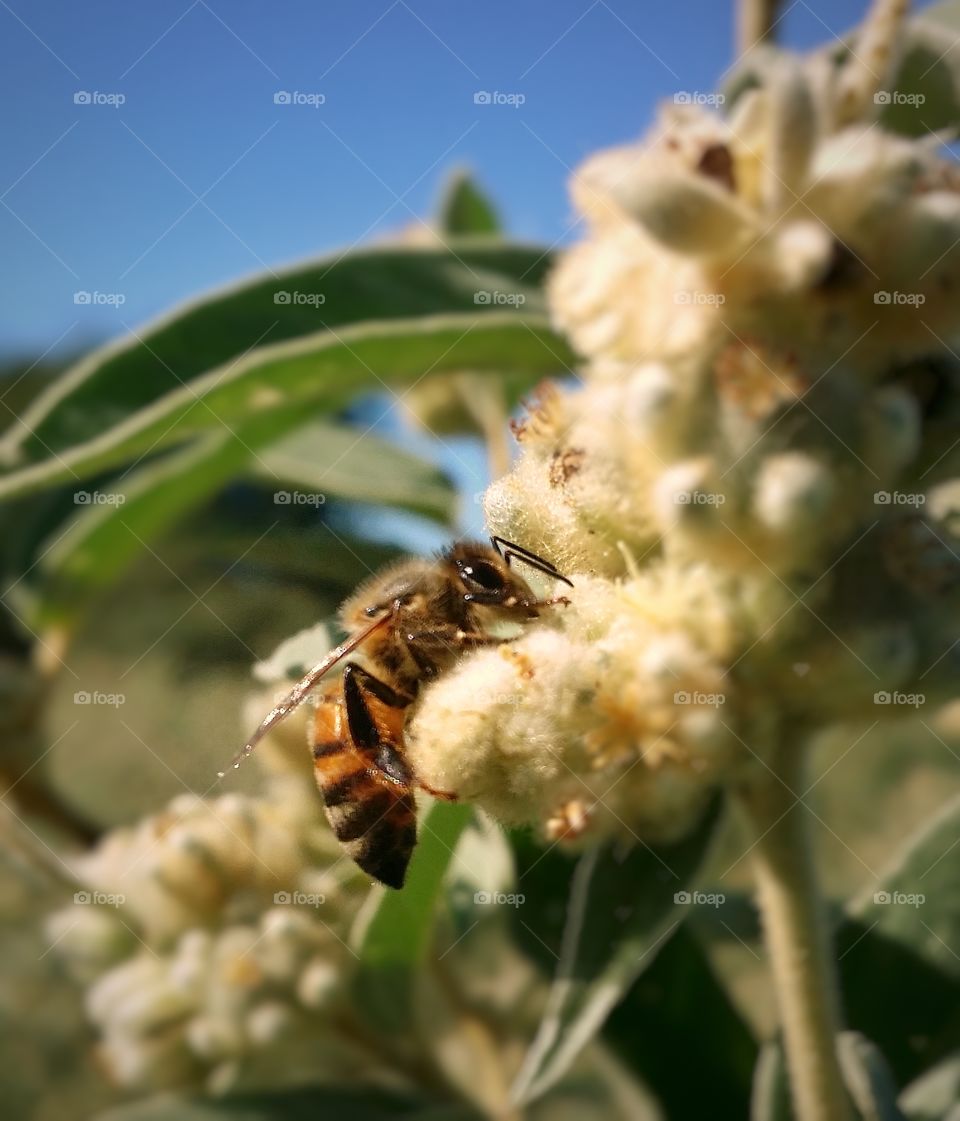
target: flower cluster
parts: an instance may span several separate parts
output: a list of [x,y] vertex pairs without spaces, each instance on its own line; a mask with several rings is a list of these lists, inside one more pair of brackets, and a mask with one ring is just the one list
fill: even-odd
[[802,60],[780,53],[723,116],[699,104],[670,104],[645,141],[594,155],[574,174],[573,195],[590,234],[562,260],[549,285],[554,317],[585,359],[581,385],[543,387],[516,428],[521,453],[512,471],[488,490],[484,506],[493,531],[553,560],[574,582],[570,601],[506,648],[470,655],[456,672],[429,688],[410,728],[414,763],[430,784],[456,791],[506,820],[539,822],[558,837],[617,832],[669,837],[689,827],[712,786],[734,780],[780,737],[806,734],[834,721],[900,714],[877,696],[922,693],[930,704],[953,693],[960,550],[937,506],[957,467],[940,423],[960,406],[960,364],[951,348],[960,335],[960,174],[936,137],[905,138],[880,127],[877,76],[889,72],[900,6],[878,5],[846,66],[822,55]]
[[[87,985],[86,1012],[97,1030],[99,1062],[117,1085],[145,1090],[188,1084],[217,1092],[237,1086],[283,1085],[333,1074],[344,1062],[361,1071],[370,1058],[353,1054],[335,1024],[349,972],[348,930],[367,885],[327,830],[309,772],[304,713],[299,713],[263,743],[257,758],[265,779],[259,795],[180,796],[159,813],[108,834],[94,850],[76,859],[73,870],[81,887],[72,904],[49,918],[48,937],[73,974]],[[256,668],[263,685],[248,707],[253,720],[271,704],[301,646],[315,654],[326,649],[326,633],[310,632],[286,644],[271,661]]]

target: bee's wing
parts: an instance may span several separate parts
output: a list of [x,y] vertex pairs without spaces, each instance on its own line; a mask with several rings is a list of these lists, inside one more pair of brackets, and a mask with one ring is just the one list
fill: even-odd
[[[272,709],[250,738],[234,757],[230,765],[235,769],[251,754],[258,743],[270,730],[298,707],[307,697],[318,681],[328,673],[344,658],[364,642],[370,635],[390,621],[393,612],[387,612],[331,651],[298,682],[287,696]],[[219,772],[218,777],[223,777],[225,772]]]

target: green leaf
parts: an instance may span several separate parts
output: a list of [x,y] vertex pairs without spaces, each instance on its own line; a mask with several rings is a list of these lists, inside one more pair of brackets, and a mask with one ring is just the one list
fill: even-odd
[[750,1121],[792,1121],[793,1115],[790,1098],[789,1083],[782,1046],[779,1040],[772,1040],[763,1045],[755,1067],[750,1107]]
[[260,452],[251,464],[255,475],[274,484],[278,490],[291,487],[308,494],[401,507],[450,524],[454,516],[457,498],[455,489],[446,475],[432,464],[367,431],[318,420],[304,426]]
[[[454,491],[438,471],[372,437],[365,437],[375,445],[367,450],[378,458],[367,463],[367,492],[359,462],[352,473],[339,467],[357,438],[355,431],[331,424],[311,426],[256,457],[255,449],[299,420],[299,410],[286,409],[255,416],[233,433],[226,430],[208,435],[132,473],[125,482],[106,484],[104,490],[75,492],[89,501],[79,506],[80,513],[56,532],[52,542],[41,549],[41,587],[34,613],[34,625],[70,625],[80,617],[94,596],[111,585],[134,559],[190,511],[199,507],[244,469],[251,457],[278,489],[291,478],[315,492],[322,485],[331,496],[382,501],[401,500],[405,488],[421,491],[408,506],[426,514],[451,514]],[[370,478],[381,467],[393,484],[382,488],[386,496],[375,495]],[[269,460],[279,449],[278,455],[272,469]],[[329,476],[323,472],[324,460],[329,466]]]
[[871,924],[873,931],[909,947],[921,958],[952,978],[960,980],[960,961],[954,948],[960,944],[960,894],[956,889],[956,854],[960,841],[960,797],[956,797],[904,846],[896,863],[852,908],[856,917]]
[[410,1121],[476,1121],[478,1115],[464,1106],[439,1106],[375,1089],[357,1090],[318,1086],[300,1089],[226,1096],[222,1098],[204,1098],[165,1094],[114,1108],[99,1115],[98,1121],[344,1121],[390,1121],[395,1118],[404,1118]]
[[897,1104],[897,1090],[887,1065],[879,1049],[859,1032],[842,1032],[837,1041],[837,1053],[844,1081],[852,1099],[863,1121],[906,1121]]
[[[956,854],[960,847],[960,798],[954,799],[913,838],[905,843],[896,864],[851,907],[851,916],[838,932],[837,950],[844,1001],[850,1025],[870,1038],[881,1048],[900,1085],[911,1080],[925,1068],[953,1049],[960,1034],[960,965],[954,948],[960,944],[960,897],[955,889]],[[897,1008],[897,1017],[890,1017],[891,1006]],[[884,977],[884,986],[877,986],[877,977]]]
[[627,848],[621,845],[592,850],[580,859],[574,874],[559,966],[541,1025],[513,1088],[513,1097],[521,1106],[540,1096],[561,1078],[582,1049],[600,1030],[608,1014],[679,925],[688,909],[676,899],[698,872],[717,823],[718,808],[715,804],[695,831],[679,843],[654,849],[644,845]]
[[[955,50],[960,19],[956,15],[957,4],[948,4],[925,9],[920,16],[908,22],[899,64],[893,85],[898,96],[892,98],[881,114],[881,124],[891,131],[910,136],[924,136],[939,130],[956,130],[960,125],[960,58]],[[946,20],[949,7],[953,9],[952,27]],[[917,99],[918,103],[912,103],[909,99]]]
[[287,429],[305,421],[314,408],[337,409],[362,390],[466,368],[501,371],[530,381],[555,371],[566,361],[566,348],[543,319],[505,312],[483,314],[429,316],[414,320],[375,323],[345,328],[337,333],[321,331],[290,342],[258,348],[224,368],[211,370],[189,384],[167,394],[97,437],[0,479],[0,501],[83,475],[104,471],[137,456],[215,431],[235,430],[250,418],[285,410]]
[[[478,292],[504,291],[522,297],[523,312],[535,318],[544,312],[541,284],[551,259],[541,248],[479,239],[462,239],[441,247],[381,246],[333,254],[215,291],[180,307],[128,337],[93,352],[40,394],[0,442],[0,461],[12,466],[35,462],[93,440],[132,418],[145,408],[218,368],[225,377],[233,360],[244,364],[252,351],[305,338],[317,338],[323,329],[341,334],[362,324],[468,312],[475,316],[500,313],[500,306],[476,302]],[[302,299],[323,297],[323,303],[302,303]]]
[[[715,973],[709,959],[694,932],[693,914],[708,907],[687,907],[692,916],[677,929],[607,1019],[602,1038],[656,1096],[667,1118],[747,1116],[751,1079],[757,1056],[757,1045],[750,1030]],[[699,1072],[695,1080],[687,1076],[691,1068]],[[727,903],[717,910],[723,916]]]
[[951,1107],[960,1101],[960,1052],[956,1052],[925,1072],[905,1088],[899,1097],[899,1105],[904,1114],[912,1121],[945,1121]]
[[[87,497],[88,503],[79,507],[80,513],[57,530],[52,542],[41,553],[41,584],[33,619],[34,627],[74,624],[94,596],[113,582],[139,553],[191,508],[200,504],[237,472],[248,455],[247,449],[227,432],[212,434],[185,449],[135,472],[124,485],[113,484],[109,492],[77,491],[77,498]],[[109,503],[95,503],[96,496],[109,497]]]
[[417,974],[426,956],[432,936],[436,905],[444,877],[460,836],[470,818],[471,808],[465,805],[435,802],[420,819],[418,841],[403,890],[397,891],[382,889],[374,911],[353,940],[360,960],[355,981],[357,1005],[372,1026],[382,1033],[409,1031],[413,1021],[413,1000]]
[[437,225],[444,236],[495,234],[501,231],[501,224],[493,204],[477,186],[468,172],[462,170],[454,173],[447,182],[439,210]]

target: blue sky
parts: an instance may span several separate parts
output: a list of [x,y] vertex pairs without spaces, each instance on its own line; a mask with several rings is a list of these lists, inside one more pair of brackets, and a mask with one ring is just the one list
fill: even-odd
[[[311,0],[158,0],[149,4],[117,0],[0,0],[0,109],[4,138],[0,187],[0,240],[9,285],[0,309],[3,353],[73,352],[139,323],[195,292],[260,269],[387,232],[430,212],[448,168],[469,165],[496,198],[512,231],[523,238],[562,242],[569,214],[565,183],[569,167],[597,147],[635,136],[644,128],[657,101],[680,89],[709,91],[732,59],[732,5],[714,0],[670,4],[617,0],[351,0],[334,4]],[[851,0],[798,0],[783,17],[783,41],[803,48],[857,23],[865,4]],[[523,95],[523,105],[476,105],[477,91]],[[74,303],[78,290],[123,296],[123,305]],[[277,91],[322,96],[323,105],[274,103]]]

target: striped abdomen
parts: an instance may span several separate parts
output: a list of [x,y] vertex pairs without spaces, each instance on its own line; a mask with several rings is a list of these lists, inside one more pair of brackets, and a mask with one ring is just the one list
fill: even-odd
[[[331,827],[351,858],[367,873],[390,887],[401,888],[416,839],[416,805],[410,784],[387,774],[376,762],[374,753],[357,745],[350,733],[342,689],[338,690],[320,701],[316,708],[312,734],[315,775]],[[376,713],[376,725],[380,738],[377,755],[396,751],[402,744],[404,710],[384,707]]]

